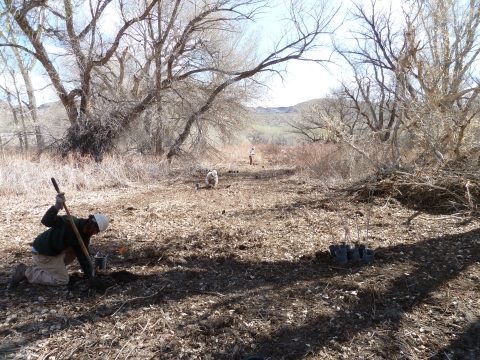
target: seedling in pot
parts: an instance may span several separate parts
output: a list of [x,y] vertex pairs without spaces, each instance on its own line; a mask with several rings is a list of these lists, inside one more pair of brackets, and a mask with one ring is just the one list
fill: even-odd
[[345,232],[346,240],[348,237],[349,244],[350,244],[348,249],[347,250],[347,255],[348,259],[353,260],[358,260],[360,257],[359,252],[359,248],[356,246],[352,246],[352,243],[349,230],[348,228],[349,227],[345,228]]
[[95,269],[99,268],[100,269],[104,269],[106,268],[107,258],[108,255],[103,255],[99,252],[96,252],[98,253],[94,256],[95,264]]
[[368,245],[369,239],[368,240],[369,230],[369,224],[373,202],[373,195],[374,189],[373,187],[369,189],[368,208],[367,214],[366,231],[366,241],[365,248],[363,252],[363,261],[368,264],[369,264],[373,263],[374,257],[375,252],[373,250],[369,249]]
[[[345,237],[344,244],[337,247],[340,247],[334,251],[338,262],[341,264],[348,262],[348,256],[347,252],[349,251],[351,246],[351,242],[348,228],[337,203],[331,192],[331,191],[325,183],[323,183],[324,187],[326,188],[327,194],[329,198],[333,204],[341,220],[345,233]],[[331,235],[332,234],[331,227],[330,228]],[[347,246],[347,240],[349,243]]]
[[341,247],[335,251],[336,258],[338,263],[340,264],[344,264],[348,262],[348,251],[345,247]]
[[360,245],[360,233],[358,225],[358,214],[356,214],[355,218],[357,234],[357,241],[356,246],[359,247]]
[[325,221],[329,229],[329,232],[332,238],[332,240],[333,244],[329,246],[330,253],[332,257],[336,258],[335,250],[340,249],[340,247],[336,242],[335,238],[333,234],[332,228],[330,223],[326,218]]
[[359,255],[359,259],[362,259],[363,257],[363,252],[365,248],[365,245],[361,245],[360,235],[360,231],[358,225],[358,214],[356,214],[356,219],[355,217],[356,222],[357,236],[357,242],[356,246],[358,249]]

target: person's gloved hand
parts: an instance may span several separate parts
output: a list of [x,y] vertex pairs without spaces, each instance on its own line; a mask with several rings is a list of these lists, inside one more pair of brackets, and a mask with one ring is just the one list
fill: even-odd
[[62,193],[57,194],[56,199],[55,205],[54,205],[56,209],[60,210],[63,209],[64,205],[64,204],[66,201],[64,194],[65,195],[62,191]]

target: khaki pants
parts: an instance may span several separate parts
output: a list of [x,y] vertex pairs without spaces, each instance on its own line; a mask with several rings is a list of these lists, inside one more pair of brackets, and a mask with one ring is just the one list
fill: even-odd
[[249,156],[250,164],[251,166],[253,162],[253,156]]
[[25,275],[29,283],[58,286],[66,285],[69,281],[69,277],[66,265],[72,263],[76,258],[72,248],[69,248],[61,254],[57,256],[49,256],[38,254],[31,254],[36,267],[28,267],[25,271]]

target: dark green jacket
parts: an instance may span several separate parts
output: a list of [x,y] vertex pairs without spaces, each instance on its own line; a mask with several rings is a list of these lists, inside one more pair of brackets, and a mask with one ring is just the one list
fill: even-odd
[[[42,224],[51,228],[37,236],[32,245],[40,254],[48,256],[56,256],[60,254],[69,247],[73,248],[82,269],[87,276],[93,276],[94,272],[90,259],[85,255],[67,215],[57,216],[59,210],[53,206],[47,210],[41,221]],[[87,250],[90,243],[90,237],[83,235],[82,230],[87,220],[78,218],[71,216],[80,234],[84,244]]]

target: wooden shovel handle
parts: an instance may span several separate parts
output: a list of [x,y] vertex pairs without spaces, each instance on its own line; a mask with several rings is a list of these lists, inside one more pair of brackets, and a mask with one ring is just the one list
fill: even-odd
[[[90,256],[88,251],[75,224],[66,204],[65,202],[63,205],[68,217],[72,227],[75,233],[85,255],[86,255],[90,262]],[[60,190],[56,181],[52,176],[51,180],[55,189],[60,194]]]
[[58,185],[55,179],[52,176],[51,180],[55,189],[58,192],[56,193],[60,193],[60,190]]

